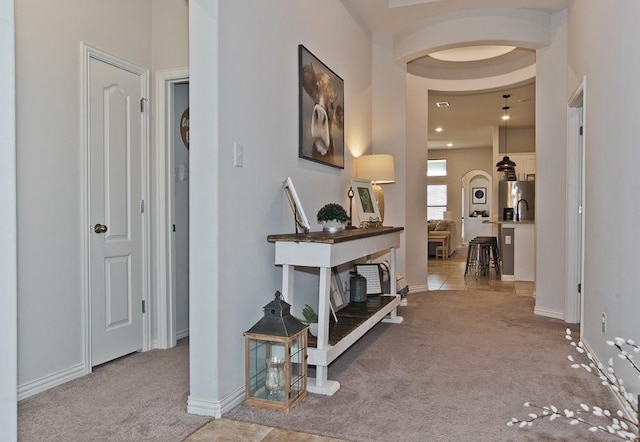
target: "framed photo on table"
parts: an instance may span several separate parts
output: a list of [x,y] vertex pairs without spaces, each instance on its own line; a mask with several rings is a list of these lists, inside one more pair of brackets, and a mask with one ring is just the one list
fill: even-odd
[[289,176],[283,183],[283,189],[293,213],[296,233],[298,233],[298,227],[306,234],[310,231],[310,225],[302,206],[293,184],[292,180]]
[[381,216],[378,207],[377,201],[370,180],[358,179],[355,178],[351,180],[351,185],[354,191],[356,204],[360,222],[381,221]]
[[[343,288],[341,280],[337,268],[333,268],[331,272],[330,297],[331,305],[334,312],[336,312],[347,306],[349,304],[349,300]],[[336,320],[337,323],[337,317]]]
[[379,295],[383,293],[382,288],[382,277],[380,268],[379,264],[355,264],[356,273],[362,276],[367,280],[367,286],[366,295]]

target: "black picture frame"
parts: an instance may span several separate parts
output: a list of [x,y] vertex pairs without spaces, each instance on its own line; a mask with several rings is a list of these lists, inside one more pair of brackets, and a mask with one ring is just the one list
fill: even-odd
[[473,187],[471,192],[472,196],[472,203],[475,204],[486,204],[486,187]]
[[299,94],[299,157],[324,164],[333,167],[344,169],[344,81],[307,49],[302,45],[298,45]]

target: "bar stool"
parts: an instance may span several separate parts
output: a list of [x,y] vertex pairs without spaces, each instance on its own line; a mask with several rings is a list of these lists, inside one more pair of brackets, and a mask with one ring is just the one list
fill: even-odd
[[444,245],[438,245],[440,246],[436,246],[435,253],[435,259],[442,258],[443,260],[447,258],[447,253],[446,249]]
[[[489,245],[487,252],[492,255],[494,268],[497,276],[501,274],[500,263],[500,254],[499,250],[497,237],[493,236],[481,236],[474,238],[484,243]],[[491,260],[491,257],[487,256],[489,264]]]
[[475,239],[469,241],[466,262],[465,271],[464,276],[466,277],[470,269],[476,270],[475,271],[476,278],[477,280],[479,262],[480,256],[479,252],[480,248],[479,247],[479,243]]
[[487,276],[490,274],[491,261],[493,257],[493,266],[496,273],[496,278],[500,274],[499,253],[496,237],[477,237],[469,242],[465,271],[465,278],[471,268],[474,272],[476,280],[480,275]]

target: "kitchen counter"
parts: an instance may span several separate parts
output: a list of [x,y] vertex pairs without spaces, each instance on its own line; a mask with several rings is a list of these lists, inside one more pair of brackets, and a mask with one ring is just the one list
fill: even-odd
[[536,254],[535,243],[535,220],[524,220],[520,221],[489,221],[499,226],[499,245],[501,253],[502,263],[502,280],[525,281],[535,281],[535,258]]
[[535,224],[535,220],[525,220],[517,221],[513,220],[505,221],[494,221],[486,220],[482,222],[484,223],[488,223],[501,225],[504,224]]

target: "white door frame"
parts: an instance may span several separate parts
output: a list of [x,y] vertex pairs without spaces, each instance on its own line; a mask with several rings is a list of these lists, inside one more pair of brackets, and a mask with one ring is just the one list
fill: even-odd
[[154,348],[169,348],[176,345],[176,295],[174,287],[175,273],[175,267],[173,261],[172,230],[171,232],[174,183],[173,179],[174,163],[172,152],[172,140],[171,133],[172,127],[173,87],[177,84],[189,81],[189,68],[184,68],[163,70],[156,72],[156,128],[157,153],[156,157],[155,172],[156,182],[154,186],[156,194],[154,217],[157,225],[155,242],[157,246],[157,256],[155,272],[155,279],[157,290],[154,300],[157,307],[155,314],[157,326],[156,331],[157,340],[154,344]]
[[[585,291],[584,278],[584,240],[585,236],[584,215],[584,208],[579,206],[581,201],[584,207],[584,188],[585,172],[584,156],[586,144],[586,76],[568,101],[567,116],[566,175],[566,249],[565,266],[566,270],[565,289],[565,321],[571,323],[583,322]],[[583,224],[580,233],[575,229],[579,222]],[[582,126],[583,134],[579,136],[580,126]],[[581,284],[581,293],[578,293],[578,284]],[[583,154],[579,155],[580,149]]]
[[[149,69],[115,56],[82,41],[81,45],[82,57],[82,74],[81,85],[82,109],[81,113],[82,167],[82,198],[81,202],[82,226],[82,242],[83,308],[82,329],[84,373],[88,374],[92,371],[91,350],[91,286],[90,263],[90,236],[92,232],[90,224],[90,179],[89,154],[90,142],[89,113],[90,59],[95,59],[139,75],[143,78],[143,95],[149,97]],[[149,306],[149,285],[150,281],[149,266],[149,249],[150,245],[149,236],[149,217],[144,214],[143,219],[142,247],[143,269],[143,290],[142,299]],[[149,189],[149,111],[145,108],[145,126],[142,132],[143,148],[143,199],[148,201]],[[150,315],[147,311],[143,316],[143,351],[147,351],[151,348],[150,343]]]

